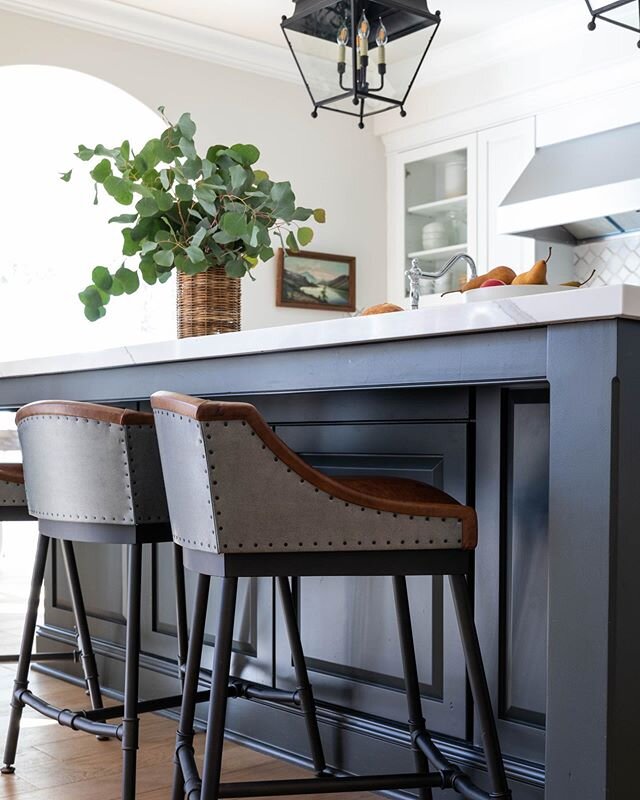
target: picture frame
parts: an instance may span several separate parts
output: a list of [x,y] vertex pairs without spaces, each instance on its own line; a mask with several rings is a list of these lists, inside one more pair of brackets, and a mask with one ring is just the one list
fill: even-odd
[[276,255],[277,280],[276,293],[276,306],[283,307],[350,312],[356,311],[356,257],[305,251],[296,252],[279,248]]

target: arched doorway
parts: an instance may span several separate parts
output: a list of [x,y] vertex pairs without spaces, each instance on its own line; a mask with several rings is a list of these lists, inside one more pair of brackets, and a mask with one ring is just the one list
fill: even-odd
[[[77,295],[89,282],[92,268],[100,264],[114,269],[122,262],[120,226],[107,224],[108,218],[126,210],[101,193],[99,205],[93,205],[94,192],[88,165],[73,156],[80,144],[113,146],[129,138],[134,150],[165,127],[160,117],[141,102],[119,88],[90,75],[58,67],[25,65],[0,68],[0,106],[3,110],[3,123],[0,127],[1,176],[0,213],[0,361],[106,348],[174,337],[174,292],[172,280],[163,286],[143,286],[137,295],[112,300],[105,318],[95,323],[87,322]],[[60,174],[72,168],[75,175],[70,183],[61,182]]]

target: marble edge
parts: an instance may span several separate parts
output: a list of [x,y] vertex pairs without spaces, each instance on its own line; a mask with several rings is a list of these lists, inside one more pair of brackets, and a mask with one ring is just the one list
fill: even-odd
[[237,333],[125,346],[98,351],[75,353],[5,362],[0,362],[0,378],[18,377],[94,370],[168,362],[173,362],[348,345],[367,342],[450,335],[599,319],[620,318],[640,319],[640,287],[624,285],[604,287],[475,302],[456,301],[430,304],[419,310],[372,316],[329,320],[243,331]]

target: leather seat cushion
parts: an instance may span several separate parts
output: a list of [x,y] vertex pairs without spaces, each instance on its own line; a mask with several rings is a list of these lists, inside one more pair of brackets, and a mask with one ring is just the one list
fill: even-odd
[[345,477],[333,478],[338,482],[373,498],[419,503],[439,503],[460,506],[459,502],[443,491],[428,484],[411,479],[388,477],[349,476]]
[[18,484],[24,484],[23,464],[0,464],[0,481]]

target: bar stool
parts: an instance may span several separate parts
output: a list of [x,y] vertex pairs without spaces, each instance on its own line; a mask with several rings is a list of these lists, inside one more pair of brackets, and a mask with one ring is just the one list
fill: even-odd
[[[135,800],[139,713],[180,706],[181,695],[144,701],[138,699],[142,552],[142,545],[172,541],[152,414],[85,403],[46,401],[27,405],[19,411],[16,418],[23,455],[28,510],[39,522],[38,544],[13,693],[2,773],[13,773],[23,708],[27,706],[64,726],[103,738],[116,738],[122,741],[123,759],[122,800]],[[28,689],[28,676],[48,548],[51,539],[59,540],[66,568],[77,633],[79,653],[92,709],[75,711],[54,707]],[[129,553],[124,705],[104,708],[73,546],[74,542],[127,545]],[[186,608],[182,552],[174,545],[176,581],[178,661],[181,675],[187,650]],[[21,484],[15,484],[15,497],[23,491]],[[122,716],[121,724],[107,722]]]
[[[35,521],[28,511],[22,464],[7,463],[0,465],[0,522]],[[78,641],[78,648],[71,652],[40,652],[32,653],[31,662],[38,663],[73,660],[82,662],[84,666],[90,666],[91,652],[85,654],[86,658],[82,658],[83,654]],[[19,659],[19,654],[0,654],[0,663],[16,663]],[[67,576],[70,584],[78,584],[77,571],[73,572],[75,565],[75,560],[67,565],[73,574]],[[76,631],[81,630],[81,625],[76,624]],[[89,683],[85,674],[85,680],[89,692]],[[2,768],[1,772],[8,771]]]
[[[433,487],[412,480],[379,478],[330,478],[309,466],[285,445],[251,404],[215,402],[160,391],[152,399],[174,541],[184,549],[184,566],[198,574],[197,595],[191,631],[180,721],[176,741],[176,773],[172,800],[216,800],[220,798],[418,789],[423,800],[430,800],[432,788],[452,789],[470,800],[506,800],[510,797],[474,621],[468,579],[478,535],[475,511]],[[392,578],[416,773],[338,778],[327,774],[311,685],[306,668],[288,576],[387,575]],[[259,696],[261,689],[229,677],[238,576],[271,576],[277,579],[298,685],[294,694],[262,686],[272,700],[300,706],[305,716],[316,776],[310,779],[220,783],[227,698]],[[450,583],[489,775],[490,792],[484,791],[442,754],[426,729],[422,711],[406,581],[406,575],[449,575]],[[193,727],[210,576],[222,577],[222,597],[219,609],[202,778],[198,774],[193,751]]]

